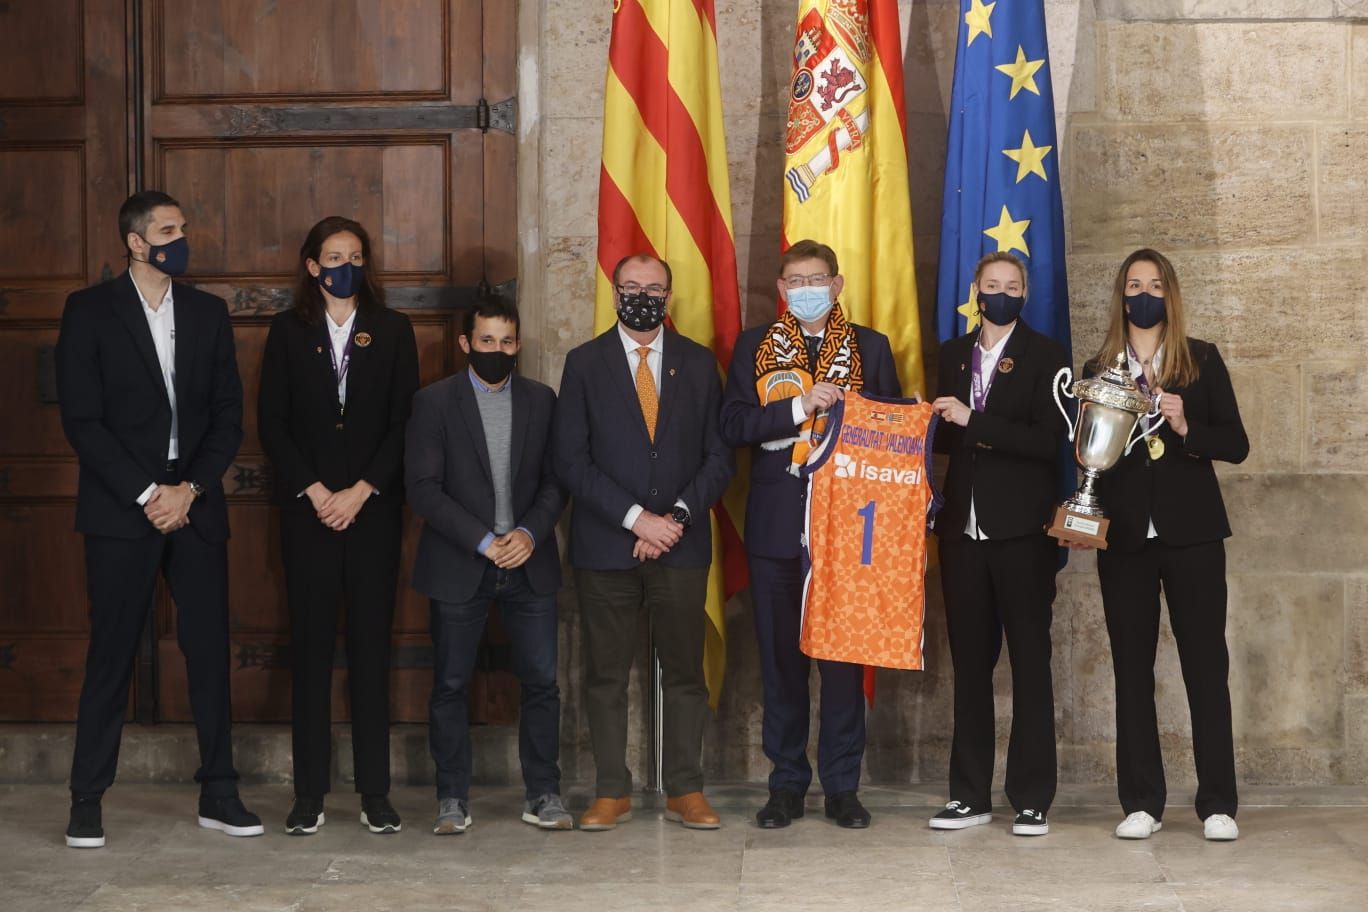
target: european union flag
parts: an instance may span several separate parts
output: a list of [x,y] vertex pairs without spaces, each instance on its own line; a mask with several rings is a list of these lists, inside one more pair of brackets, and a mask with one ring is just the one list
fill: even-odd
[[1043,0],[962,0],[950,119],[942,216],[936,325],[941,342],[977,327],[979,319],[972,280],[974,266],[984,253],[1011,250],[1028,266],[1028,297],[1023,316],[1034,329],[1059,341],[1071,354],[1071,346],[1059,162]]

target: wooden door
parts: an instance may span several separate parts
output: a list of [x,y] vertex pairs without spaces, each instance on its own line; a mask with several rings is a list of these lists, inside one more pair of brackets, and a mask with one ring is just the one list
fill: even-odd
[[[245,392],[245,441],[226,482],[230,506],[230,605],[235,719],[282,720],[290,718],[288,634],[277,521],[269,502],[269,470],[256,433],[256,401],[260,361],[270,316],[286,305],[299,246],[311,225],[330,214],[359,220],[373,236],[376,266],[393,305],[408,312],[415,325],[424,385],[457,369],[459,312],[483,284],[510,287],[516,270],[513,167],[514,3],[477,0],[310,0],[286,4],[270,0],[151,0],[142,28],[145,68],[143,157],[148,186],[163,188],[183,202],[193,246],[191,280],[229,301]],[[426,721],[431,679],[427,603],[406,585],[420,523],[409,515],[395,623],[392,711],[396,721]],[[183,671],[169,611],[160,630],[160,718],[190,718]],[[343,674],[335,675],[334,718],[346,718]]]
[[74,719],[82,676],[88,628],[82,542],[73,530],[77,464],[61,430],[52,357],[66,295],[124,269],[116,213],[128,190],[129,135],[126,127],[125,12],[123,0],[45,0],[0,4],[0,390],[4,390],[0,424],[0,719]]
[[[513,295],[516,270],[515,3],[491,0],[45,0],[0,4],[0,380],[7,400],[0,435],[0,719],[74,719],[87,631],[81,540],[72,532],[76,465],[60,429],[50,355],[66,294],[124,269],[115,216],[123,199],[136,187],[162,189],[182,201],[193,251],[188,280],[224,298],[232,312],[246,404],[244,447],[225,478],[233,533],[229,551],[234,713],[238,720],[286,720],[290,716],[288,634],[276,521],[269,503],[270,473],[255,431],[259,364],[270,315],[289,304],[289,285],[299,245],[311,224],[330,214],[347,215],[367,225],[376,246],[375,262],[393,305],[407,311],[415,325],[424,385],[458,369],[458,314],[480,293]],[[426,603],[406,585],[419,523],[408,518],[395,628],[394,719],[425,721],[430,675]],[[160,589],[156,628],[136,681],[150,718],[189,719],[183,662],[175,642],[174,612]],[[339,673],[334,718],[347,717]]]

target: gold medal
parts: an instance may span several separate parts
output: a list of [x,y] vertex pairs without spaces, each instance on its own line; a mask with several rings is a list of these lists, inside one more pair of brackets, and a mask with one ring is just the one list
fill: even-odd
[[1147,438],[1147,444],[1149,455],[1151,460],[1158,460],[1164,455],[1165,449],[1164,441],[1157,435]]

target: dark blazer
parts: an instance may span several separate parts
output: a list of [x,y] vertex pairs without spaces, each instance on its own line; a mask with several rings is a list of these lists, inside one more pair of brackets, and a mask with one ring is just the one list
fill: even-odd
[[358,308],[353,329],[356,334],[368,333],[373,341],[367,346],[353,345],[348,377],[345,412],[338,407],[336,378],[330,354],[331,342],[325,318],[314,324],[305,323],[293,309],[279,313],[272,320],[263,356],[258,411],[258,428],[264,450],[272,463],[275,500],[283,505],[295,504],[299,493],[318,481],[334,492],[364,479],[379,491],[378,499],[397,508],[403,501],[403,454],[404,430],[418,384],[416,341],[409,318],[396,310],[382,309],[369,312]]
[[[1212,460],[1240,463],[1248,456],[1249,442],[1241,420],[1231,379],[1215,344],[1189,338],[1189,346],[1201,374],[1190,386],[1164,390],[1182,397],[1188,425],[1187,438],[1180,438],[1165,420],[1158,432],[1165,445],[1165,454],[1153,462],[1143,441],[1099,478],[1098,493],[1104,513],[1109,518],[1108,545],[1110,551],[1136,551],[1144,546],[1151,517],[1160,540],[1168,545],[1185,546],[1221,540],[1232,535]],[[1092,362],[1084,368],[1089,377],[1101,371]]]
[[[1004,373],[1001,360],[982,411],[973,411],[965,428],[943,420],[936,430],[935,451],[950,454],[944,493],[945,503],[935,520],[935,530],[941,538],[964,535],[972,493],[978,528],[991,539],[1005,539],[1041,532],[1052,518],[1058,491],[1056,458],[1068,427],[1053,398],[1053,377],[1069,362],[1064,347],[1019,320],[1004,348],[1002,359],[1012,359],[1014,369]],[[944,342],[940,351],[937,396],[953,396],[972,406],[972,347],[979,343],[979,330]]]
[[[72,294],[66,302],[56,353],[57,377],[63,428],[80,461],[76,528],[84,534],[133,539],[156,533],[136,500],[150,484],[164,480],[172,414],[152,336],[132,278],[127,274]],[[208,541],[227,540],[229,529],[222,480],[242,441],[242,388],[236,363],[232,328],[224,300],[181,283],[173,283],[176,388],[179,446],[177,481],[194,481],[205,489],[189,510],[190,526]]]
[[570,352],[565,362],[555,422],[554,449],[557,472],[574,499],[571,524],[571,562],[576,568],[596,570],[630,569],[640,563],[631,555],[636,537],[621,522],[635,503],[654,513],[668,515],[677,499],[686,503],[694,519],[679,543],[658,560],[677,569],[709,567],[712,558],[709,511],[725,492],[734,471],[734,452],[722,441],[717,424],[721,390],[716,359],[710,350],[673,331],[664,330],[656,441],[649,439],[627,354],[615,327]]
[[[722,406],[720,422],[723,440],[732,447],[751,446],[751,467],[745,526],[745,542],[748,553],[768,558],[796,558],[800,555],[807,483],[788,472],[793,449],[765,450],[759,444],[794,437],[800,429],[794,424],[791,399],[780,401],[761,407],[755,387],[755,353],[770,326],[761,326],[744,331],[737,339]],[[865,393],[887,397],[901,397],[902,391],[888,338],[873,329],[855,325],[855,334],[862,361]]]
[[[431,598],[451,602],[465,601],[474,595],[490,562],[477,551],[480,543],[495,527],[495,499],[487,441],[470,374],[465,370],[422,389],[414,399],[414,409],[408,425],[405,459],[409,505],[424,521],[412,578],[414,588]],[[516,375],[510,378],[512,402],[511,480],[515,525],[531,532],[536,547],[524,566],[530,587],[538,594],[553,594],[561,584],[560,558],[555,528],[567,499],[553,473],[550,445],[556,396],[548,386]]]

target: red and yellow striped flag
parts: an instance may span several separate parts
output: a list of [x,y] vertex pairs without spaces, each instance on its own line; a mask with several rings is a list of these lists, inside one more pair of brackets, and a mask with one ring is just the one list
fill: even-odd
[[[722,369],[729,364],[741,322],[716,43],[716,21],[712,0],[615,0],[605,97],[603,153],[599,197],[595,332],[606,331],[616,320],[611,274],[621,257],[645,252],[667,260],[672,268],[674,292],[670,318],[675,329],[715,351]],[[713,708],[719,701],[725,666],[725,600],[746,585],[746,566],[740,535],[745,502],[741,472],[736,483],[712,513],[713,562],[709,577],[705,669]]]
[[782,247],[805,237],[826,243],[836,251],[845,280],[841,301],[846,317],[889,336],[904,392],[925,394],[909,188],[901,40],[897,0],[803,0],[799,5],[787,130]]
[[[808,237],[835,249],[845,281],[841,302],[846,318],[888,335],[905,395],[925,395],[909,189],[901,39],[897,0],[801,0],[795,37],[787,130],[782,248]],[[874,702],[874,669],[866,668],[864,687],[868,702]]]

